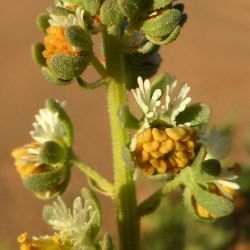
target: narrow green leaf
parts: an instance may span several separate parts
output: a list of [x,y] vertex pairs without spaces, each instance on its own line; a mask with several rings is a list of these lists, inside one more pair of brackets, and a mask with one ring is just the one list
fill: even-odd
[[128,105],[127,106],[126,104],[121,107],[120,108],[118,112],[118,116],[120,123],[123,128],[132,129],[138,129],[139,127],[139,121],[130,111]]
[[189,106],[175,118],[178,124],[183,124],[188,122],[192,125],[190,126],[200,126],[204,124],[208,123],[211,115],[211,109],[208,105],[201,103],[197,103],[199,104],[194,104]]
[[32,58],[35,63],[39,66],[46,66],[46,59],[43,57],[42,53],[45,49],[45,48],[44,44],[40,43],[35,43],[37,44],[33,44],[31,48]]

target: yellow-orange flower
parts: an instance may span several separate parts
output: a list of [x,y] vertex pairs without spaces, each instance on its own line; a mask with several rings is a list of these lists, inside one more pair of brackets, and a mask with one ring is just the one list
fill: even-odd
[[144,172],[149,175],[169,173],[178,173],[182,168],[186,167],[195,156],[194,149],[197,138],[194,132],[191,128],[187,127],[174,127],[172,128],[159,129],[155,128],[147,128],[137,135],[136,140],[136,147],[135,151],[137,164]]
[[44,42],[45,50],[43,51],[43,55],[46,59],[50,59],[52,56],[60,54],[67,55],[79,56],[81,54],[77,51],[74,51],[74,50],[68,43],[65,38],[64,32],[65,30],[65,28],[61,27],[52,26],[47,29],[47,34],[44,38]]

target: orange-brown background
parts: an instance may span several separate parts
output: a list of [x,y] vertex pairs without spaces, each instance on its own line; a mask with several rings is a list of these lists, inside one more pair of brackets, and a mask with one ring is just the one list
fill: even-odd
[[[0,244],[9,243],[13,244],[13,249],[17,249],[16,242],[16,235],[27,230],[32,235],[36,235],[49,233],[49,228],[43,221],[41,215],[42,206],[46,203],[36,199],[32,194],[24,189],[13,165],[13,161],[10,157],[11,149],[30,141],[29,133],[34,115],[39,108],[43,107],[45,98],[51,97],[68,101],[67,110],[74,124],[75,130],[75,149],[85,161],[109,178],[112,179],[110,140],[104,87],[93,92],[84,91],[75,84],[65,87],[56,87],[45,81],[42,77],[37,66],[32,62],[30,54],[30,43],[42,39],[34,23],[35,17],[49,6],[52,1],[46,0],[40,1],[25,0],[21,1],[5,2],[1,3],[0,29],[1,33],[0,48],[0,70],[1,74],[0,95],[0,191]],[[186,11],[189,15],[189,19],[177,41],[161,50],[164,61],[159,71],[167,71],[176,75],[179,81],[187,81],[192,87],[191,92],[194,102],[204,101],[214,109],[213,116],[213,122],[220,123],[230,116],[232,121],[236,123],[239,131],[235,139],[234,154],[236,160],[242,160],[243,145],[250,118],[250,80],[250,4],[249,0],[230,0],[212,1],[208,0],[196,1],[186,1]],[[65,196],[65,200],[71,200],[71,197],[78,195],[80,188],[86,183],[84,176],[79,175],[74,171],[72,180]],[[103,220],[108,231],[113,232],[114,220],[111,203],[106,199],[101,199],[105,204]],[[92,80],[97,77],[96,73],[90,69],[85,74],[85,79]]]

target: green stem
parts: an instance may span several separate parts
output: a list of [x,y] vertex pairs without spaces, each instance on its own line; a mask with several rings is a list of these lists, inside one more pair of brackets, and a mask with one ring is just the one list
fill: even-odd
[[99,74],[104,78],[107,76],[107,72],[105,68],[94,54],[94,53],[91,55],[90,62]]
[[107,98],[110,121],[113,152],[114,173],[115,199],[116,210],[118,229],[119,233],[120,247],[121,250],[135,250],[139,249],[139,222],[137,214],[137,209],[135,188],[135,184],[133,178],[133,171],[125,166],[122,156],[122,147],[129,141],[128,132],[120,126],[120,123],[117,115],[119,108],[127,102],[126,94],[126,90],[123,79],[123,61],[121,47],[121,42],[118,36],[116,37],[108,34],[104,31],[104,44],[108,76],[112,77],[113,80],[108,84],[108,93]]
[[71,161],[73,165],[80,169],[83,172],[90,178],[96,182],[104,191],[112,196],[113,196],[114,190],[114,188],[112,184],[102,176],[98,173],[95,171],[90,167],[86,165],[82,162],[76,157],[73,157]]

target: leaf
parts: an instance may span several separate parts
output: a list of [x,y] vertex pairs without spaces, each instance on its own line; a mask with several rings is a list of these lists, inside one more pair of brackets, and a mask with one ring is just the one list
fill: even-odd
[[67,80],[71,80],[76,77],[80,75],[85,70],[88,65],[90,60],[89,56],[83,55],[85,56],[77,56],[59,55],[55,55],[48,61],[48,65],[54,75],[60,79]]
[[177,124],[191,123],[191,126],[200,126],[204,124],[208,123],[211,115],[211,108],[207,105],[202,103],[198,103],[189,106],[182,112],[176,117]]
[[141,217],[149,214],[154,212],[159,206],[161,202],[161,192],[159,191],[157,192],[156,192],[148,198],[141,203],[138,207],[138,216]]
[[156,89],[160,89],[162,92],[163,94],[166,90],[167,85],[171,85],[176,79],[175,76],[171,75],[167,73],[163,73],[161,74],[160,74],[153,79],[152,84],[151,92],[152,94],[150,95],[154,95],[153,94]]
[[141,29],[147,36],[154,37],[160,37],[168,35],[174,31],[174,30],[179,24],[181,20],[182,14],[179,10],[175,9],[167,9],[159,15],[153,18],[150,18],[145,21],[144,22],[141,28]]
[[37,44],[33,44],[31,48],[32,58],[35,63],[39,66],[46,66],[46,59],[43,57],[42,53],[45,49],[45,48],[44,44],[40,43],[35,43]]
[[139,121],[130,111],[128,105],[124,104],[126,105],[121,106],[119,110],[118,111],[118,116],[120,123],[122,127],[122,128],[131,129],[138,129],[139,127]]
[[56,170],[48,172],[38,173],[39,174],[34,174],[23,179],[24,186],[29,190],[33,192],[43,193],[51,190],[57,188],[60,183],[65,176],[65,169],[66,168],[62,167]]
[[62,123],[63,123],[65,127],[67,132],[67,136],[68,146],[71,147],[73,143],[74,136],[73,135],[73,126],[69,117],[61,105],[61,104],[56,101],[52,99],[47,99],[46,102],[46,107],[51,111],[55,113],[58,113],[59,118]]
[[198,204],[199,204],[205,209],[213,214],[217,217],[220,217],[225,216],[231,213],[234,209],[233,203],[228,199],[213,193],[207,191],[201,188],[200,186],[193,184],[190,188],[192,193]]
[[91,218],[94,212],[95,214],[93,221],[92,219],[91,228],[91,238],[95,239],[100,229],[101,223],[101,208],[99,203],[94,193],[91,191],[85,188],[84,187],[81,191],[82,196],[86,201],[90,202],[90,203],[93,208],[91,212],[90,210],[90,216]]
[[56,77],[51,71],[48,67],[42,67],[41,71],[43,76],[44,76],[44,78],[54,84],[54,85],[61,86],[67,85],[71,83],[71,80],[63,80]]
[[92,47],[93,45],[91,39],[91,37],[79,26],[73,25],[66,28],[64,33],[66,39],[70,45],[78,49],[89,52],[92,51]]
[[39,30],[44,34],[48,33],[47,32],[47,30],[50,25],[49,23],[50,15],[46,12],[47,13],[42,13],[39,15],[38,16],[36,19],[36,24]]
[[124,145],[122,148],[122,156],[126,166],[132,169],[135,169],[136,165],[135,167],[135,162],[132,156],[132,154],[128,147]]

